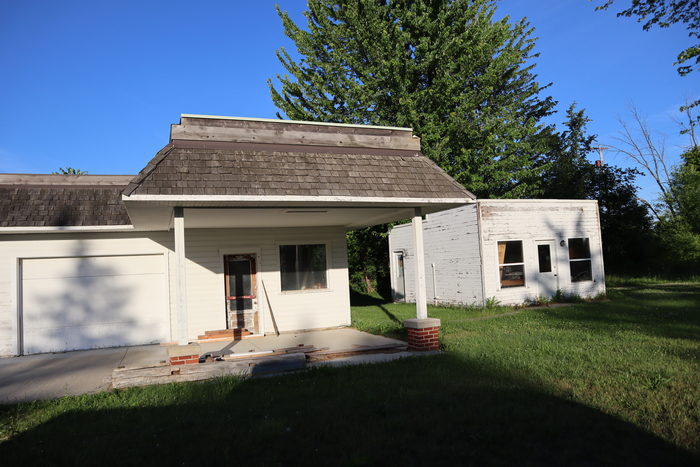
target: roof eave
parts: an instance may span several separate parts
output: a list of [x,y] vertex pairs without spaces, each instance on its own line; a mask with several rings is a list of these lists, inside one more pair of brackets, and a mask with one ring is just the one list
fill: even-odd
[[238,207],[310,205],[343,206],[370,206],[374,205],[385,207],[429,206],[448,205],[455,206],[473,203],[477,199],[468,196],[431,198],[417,197],[373,197],[351,196],[308,196],[286,195],[282,196],[268,195],[150,195],[134,194],[129,196],[122,194],[122,200],[126,203],[143,203],[174,206],[215,206]]

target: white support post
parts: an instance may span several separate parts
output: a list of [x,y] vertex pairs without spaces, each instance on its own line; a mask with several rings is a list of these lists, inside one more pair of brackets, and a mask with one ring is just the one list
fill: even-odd
[[412,220],[415,256],[415,287],[416,309],[416,317],[419,319],[427,319],[427,310],[425,271],[424,248],[423,237],[422,214],[421,208],[415,208],[414,216]]
[[182,207],[174,207],[174,238],[176,262],[176,305],[178,324],[178,334],[177,339],[179,345],[188,345],[188,322],[187,305],[186,282],[185,247],[184,210]]

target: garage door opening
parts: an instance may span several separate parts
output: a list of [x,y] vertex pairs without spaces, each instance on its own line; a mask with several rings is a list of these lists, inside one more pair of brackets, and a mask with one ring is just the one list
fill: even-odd
[[149,255],[91,256],[22,259],[20,266],[21,288],[21,335],[20,350],[22,354],[29,354],[156,343],[170,340],[170,330],[167,303],[167,291],[165,259],[162,254]]

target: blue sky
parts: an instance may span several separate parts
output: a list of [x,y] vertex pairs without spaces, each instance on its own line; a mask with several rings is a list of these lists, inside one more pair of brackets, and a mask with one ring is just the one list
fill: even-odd
[[[273,118],[276,111],[269,96],[266,79],[284,71],[274,55],[279,46],[294,47],[284,35],[273,6],[278,3],[298,21],[305,6],[305,1],[126,1],[114,2],[74,1],[0,1],[0,90],[0,172],[47,173],[67,165],[93,173],[136,174],[168,140],[169,124],[177,122],[181,113],[193,113]],[[667,146],[672,159],[676,160],[684,141],[671,117],[677,117],[677,107],[687,99],[700,97],[700,72],[679,78],[672,63],[678,51],[691,43],[682,27],[646,32],[632,19],[616,18],[613,11],[594,12],[594,3],[584,0],[501,0],[498,15],[516,18],[526,16],[536,29],[538,58],[536,70],[540,83],[554,83],[548,91],[559,103],[560,113],[552,119],[559,123],[568,104],[576,100],[593,121],[589,128],[606,144],[619,130],[618,118],[627,117],[629,104],[635,104]],[[654,197],[650,180],[641,179],[644,197]],[[628,164],[622,157],[609,154],[607,160],[622,165]]]

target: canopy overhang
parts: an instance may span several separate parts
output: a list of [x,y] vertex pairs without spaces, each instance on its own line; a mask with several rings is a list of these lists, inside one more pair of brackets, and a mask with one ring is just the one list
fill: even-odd
[[373,197],[293,196],[276,197],[272,196],[225,196],[133,195],[122,198],[136,230],[167,230],[172,228],[174,207],[184,208],[185,228],[266,228],[338,226],[350,230],[412,218],[417,207],[425,214],[453,208],[474,202],[471,198],[380,198]]

